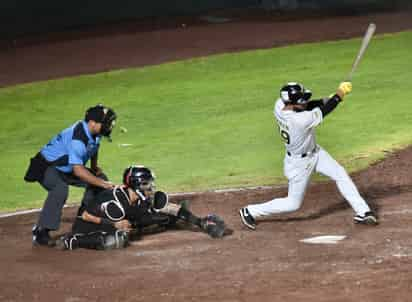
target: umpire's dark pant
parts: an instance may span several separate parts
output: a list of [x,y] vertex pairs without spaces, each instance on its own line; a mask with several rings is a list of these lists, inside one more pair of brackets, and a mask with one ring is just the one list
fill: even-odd
[[[44,177],[39,183],[49,192],[39,216],[38,225],[39,227],[51,230],[56,230],[59,228],[61,221],[62,210],[68,197],[69,185],[86,188],[85,192],[83,196],[82,203],[86,204],[93,199],[98,189],[87,184],[71,174],[66,174],[58,170],[53,166],[49,166],[45,172]],[[104,174],[97,176],[106,180],[108,180],[106,176]]]

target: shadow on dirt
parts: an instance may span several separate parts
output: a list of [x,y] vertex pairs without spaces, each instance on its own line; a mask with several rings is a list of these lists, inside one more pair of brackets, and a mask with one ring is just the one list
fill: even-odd
[[328,215],[347,209],[349,207],[347,203],[346,202],[342,200],[342,202],[337,203],[339,204],[334,204],[313,213],[307,213],[297,216],[290,216],[294,214],[284,214],[285,216],[283,217],[278,217],[280,216],[259,220],[262,222],[290,222],[297,221],[310,220],[314,220],[322,217]]
[[[379,216],[380,207],[377,199],[382,199],[399,195],[399,194],[412,192],[412,185],[373,185],[365,188],[361,191],[361,195],[367,200],[368,204],[373,211]],[[324,216],[330,215],[335,213],[349,208],[349,204],[342,198],[339,202],[320,209],[315,212],[303,214],[285,214],[281,217],[277,216],[266,219],[260,220],[263,222],[288,222],[309,220],[313,220],[318,219]],[[293,215],[299,215],[297,216],[291,216]]]

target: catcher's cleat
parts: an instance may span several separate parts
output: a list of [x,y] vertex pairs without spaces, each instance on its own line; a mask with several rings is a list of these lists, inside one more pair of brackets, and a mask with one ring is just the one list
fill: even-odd
[[226,226],[223,219],[220,217],[214,214],[210,214],[200,219],[200,225],[201,229],[205,231],[207,234],[213,238],[222,238],[225,234]]
[[54,240],[50,238],[49,231],[48,229],[43,229],[36,225],[34,225],[32,229],[32,242],[33,246],[37,246],[39,245],[43,246],[47,246],[51,247],[55,245],[55,241]]
[[246,207],[239,209],[240,216],[242,221],[244,225],[253,230],[257,229],[256,228],[256,222],[255,220]]
[[354,222],[358,224],[372,225],[376,225],[378,224],[378,220],[376,216],[372,211],[368,211],[363,215],[358,215],[354,216]]

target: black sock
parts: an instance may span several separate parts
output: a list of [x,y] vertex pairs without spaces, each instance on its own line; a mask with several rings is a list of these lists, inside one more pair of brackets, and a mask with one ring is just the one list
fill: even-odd
[[196,225],[200,227],[201,225],[201,219],[193,214],[188,210],[182,207],[178,212],[177,215],[177,217],[192,224]]

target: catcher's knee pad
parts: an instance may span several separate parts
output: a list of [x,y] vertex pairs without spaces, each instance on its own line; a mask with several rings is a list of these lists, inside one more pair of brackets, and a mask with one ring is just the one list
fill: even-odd
[[103,232],[95,232],[93,233],[83,234],[79,233],[75,234],[69,234],[64,236],[59,240],[57,244],[59,249],[68,250],[73,250],[79,248],[95,249],[99,249],[99,247],[103,245]]
[[103,240],[102,244],[98,249],[102,250],[106,250],[124,248],[128,246],[129,240],[127,232],[126,232],[118,230],[111,234],[104,234],[103,236]]
[[117,230],[113,233],[100,232],[96,232],[85,234],[72,234],[65,236],[61,238],[58,245],[61,249],[70,250],[81,248],[101,250],[107,250],[126,247],[128,244],[128,235],[126,232]]

